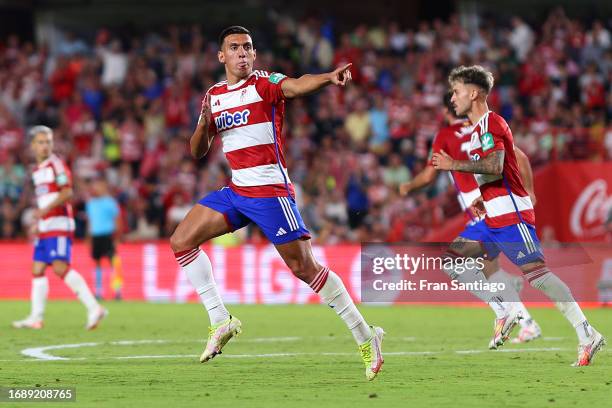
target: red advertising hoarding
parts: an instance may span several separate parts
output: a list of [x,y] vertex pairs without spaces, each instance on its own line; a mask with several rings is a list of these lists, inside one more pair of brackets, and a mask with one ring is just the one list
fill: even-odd
[[536,194],[538,199],[536,207],[536,221],[539,233],[544,240],[550,238],[562,242],[604,242],[607,238],[605,224],[612,207],[612,163],[563,162],[549,165],[537,174],[535,181]]
[[[225,301],[229,303],[254,304],[299,304],[320,302],[319,297],[304,283],[294,278],[272,245],[253,246],[243,245],[238,247],[202,246],[211,259],[216,280]],[[184,302],[198,299],[196,295],[176,262],[168,244],[160,241],[156,243],[134,244],[124,244],[118,249],[123,261],[124,278],[123,299],[168,302]],[[612,302],[612,252],[608,245],[597,244],[585,246],[566,246],[550,247],[545,250],[549,265],[571,288],[577,300],[591,302]],[[26,243],[0,243],[0,299],[28,299],[30,291],[32,246]],[[339,245],[313,248],[314,254],[321,264],[330,266],[344,281],[352,297],[357,301],[361,301],[361,247],[357,245]],[[471,302],[476,300],[466,292],[460,295],[452,293],[429,297],[424,291],[411,294],[401,293],[383,293],[378,300],[386,302]],[[73,265],[91,284],[94,272],[94,265],[89,256],[89,249],[84,243],[78,242],[73,246]],[[72,295],[64,284],[49,270],[47,274],[50,278],[50,299],[72,299]],[[525,301],[547,301],[538,291],[526,285],[523,295]],[[502,257],[502,265],[506,270],[519,274],[517,269]],[[105,273],[104,289],[110,297],[110,273]],[[433,281],[449,281],[445,274],[426,276]],[[422,252],[418,245],[413,243],[411,251]]]

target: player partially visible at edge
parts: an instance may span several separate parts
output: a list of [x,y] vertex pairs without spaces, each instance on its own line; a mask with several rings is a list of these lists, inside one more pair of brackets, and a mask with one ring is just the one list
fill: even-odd
[[236,230],[254,222],[274,245],[282,258],[295,276],[309,285],[345,322],[357,343],[366,368],[365,373],[368,380],[375,379],[383,363],[381,348],[384,332],[381,328],[368,325],[354,304],[341,279],[333,271],[317,262],[312,253],[309,233],[296,206],[294,191],[287,170],[283,152],[282,130],[285,100],[309,94],[330,85],[344,86],[351,80],[350,63],[325,74],[305,75],[296,79],[277,73],[253,70],[256,53],[249,31],[243,27],[231,26],[222,31],[219,37],[218,61],[224,65],[227,79],[211,87],[205,94],[199,122],[190,140],[191,153],[196,158],[202,158],[208,151],[216,134],[222,138],[223,150],[232,170],[232,179],[230,185],[207,195],[192,209],[178,226],[169,241],[178,262],[201,298],[210,318],[209,338],[199,361],[205,362],[215,357],[229,340],[241,331],[241,322],[227,311],[216,287],[209,258],[198,246],[213,238]]
[[34,126],[29,133],[31,148],[37,163],[32,176],[38,208],[35,212],[35,219],[31,233],[36,236],[33,260],[31,298],[31,313],[25,320],[12,322],[15,328],[42,329],[49,284],[44,270],[50,265],[57,276],[61,278],[87,309],[86,330],[93,330],[109,312],[97,302],[84,279],[71,265],[72,238],[75,226],[70,200],[73,196],[71,173],[65,163],[53,153],[53,134],[51,129],[45,126]]
[[547,268],[535,227],[535,215],[532,202],[522,183],[519,171],[510,128],[502,117],[488,109],[487,97],[493,86],[493,75],[480,66],[462,67],[453,69],[449,76],[449,83],[453,92],[451,100],[457,116],[467,116],[473,127],[468,155],[471,160],[455,160],[443,151],[432,156],[432,163],[436,169],[474,173],[482,195],[472,207],[485,215],[485,223],[469,231],[465,231],[451,246],[450,251],[460,256],[482,256],[482,245],[491,257],[502,252],[516,265],[520,268],[530,284],[548,296],[575,329],[579,340],[578,356],[574,366],[585,366],[590,364],[594,356],[605,344],[605,338],[590,325],[567,285]]
[[[503,283],[505,289],[500,293],[504,301],[499,303],[498,294],[483,290],[474,290],[470,292],[489,305],[495,314],[494,333],[489,345],[489,349],[496,349],[504,343],[504,333],[500,330],[503,326],[499,324],[509,313],[514,307],[523,315],[520,321],[521,329],[517,337],[513,339],[513,343],[522,343],[534,340],[541,336],[541,330],[520,299],[519,292],[523,285],[523,279],[517,276],[512,276],[499,267],[499,257],[484,261],[485,267],[482,271],[475,270],[471,273],[464,273],[454,278],[466,283],[484,281]],[[448,126],[442,128],[435,136],[432,147],[432,153],[439,153],[442,149],[449,154],[453,159],[468,160],[467,149],[470,142],[471,130],[467,119],[456,117],[450,100],[452,95],[449,91],[443,97],[443,110]],[[457,192],[457,198],[465,214],[467,223],[464,230],[478,228],[476,224],[484,222],[484,217],[479,217],[471,212],[469,206],[481,194],[474,175],[470,173],[450,171],[448,174]],[[433,167],[430,159],[425,168],[410,181],[400,186],[400,194],[404,195],[432,183],[439,172]],[[528,159],[521,150],[515,147],[521,176],[530,196],[534,200],[532,171]]]

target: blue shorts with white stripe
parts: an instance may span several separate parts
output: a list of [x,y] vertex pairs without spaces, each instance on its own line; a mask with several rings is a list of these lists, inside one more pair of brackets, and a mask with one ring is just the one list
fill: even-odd
[[270,241],[275,245],[287,243],[299,239],[305,239],[310,238],[310,234],[303,221],[294,199],[290,197],[280,197],[260,198],[246,197],[238,194],[229,187],[225,187],[209,194],[198,202],[202,205],[208,207],[223,214],[232,231],[237,230],[253,222],[259,227]]
[[58,260],[63,261],[69,264],[71,261],[71,252],[72,240],[70,237],[62,236],[52,237],[37,239],[34,250],[33,259],[35,261],[50,264],[54,261]]
[[535,261],[544,260],[544,256],[542,250],[540,242],[537,236],[535,227],[526,223],[521,223],[500,228],[491,228],[486,225],[485,221],[480,221],[474,224],[466,226],[460,236],[468,239],[481,242],[487,253],[490,259],[495,259],[502,251],[516,266],[521,266]]

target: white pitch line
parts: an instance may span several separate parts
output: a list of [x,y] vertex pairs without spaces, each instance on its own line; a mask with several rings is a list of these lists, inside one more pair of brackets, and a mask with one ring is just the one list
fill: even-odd
[[[237,359],[248,358],[269,358],[288,357],[311,356],[354,356],[358,353],[346,352],[298,352],[294,353],[274,353],[252,354],[224,354],[222,358],[233,358]],[[100,358],[101,359],[116,359],[120,360],[127,359],[144,359],[167,358],[195,358],[199,355],[143,355],[141,356],[127,356]],[[448,353],[444,351],[399,351],[397,352],[385,352],[384,356],[414,356],[435,355]],[[510,349],[498,350],[499,352],[512,353],[528,352],[547,351],[567,351],[570,349],[554,348],[532,348],[528,349]],[[462,355],[494,352],[487,350],[458,350],[449,352]]]
[[496,351],[503,352],[530,352],[551,351],[567,351],[571,349],[563,348],[552,347],[550,348],[532,348],[512,349],[504,349],[498,350]]
[[236,339],[236,341],[243,342],[255,343],[278,342],[289,342],[298,341],[303,339],[303,337],[265,337],[261,338],[252,338],[240,339]]
[[120,341],[114,341],[108,342],[108,344],[115,345],[129,345],[148,344],[162,344],[174,342],[175,341],[167,340],[122,340]]
[[493,352],[504,352],[508,353],[521,352],[530,352],[553,351],[566,351],[570,349],[562,348],[556,348],[531,348],[511,349],[489,350],[459,350],[453,351],[457,354],[473,354]]
[[[357,353],[347,352],[298,352],[294,353],[274,353],[252,354],[223,354],[223,358],[234,358],[238,359],[247,358],[269,358],[288,357],[311,356],[357,356]],[[109,358],[122,360],[125,359],[143,359],[166,358],[191,358],[198,357],[198,355],[143,355],[141,356],[132,356],[110,357]],[[396,356],[423,355],[439,354],[441,352],[433,352],[429,351],[415,352],[402,351],[398,352],[387,352],[383,354],[386,356],[392,355]]]
[[46,351],[53,350],[73,348],[88,347],[92,347],[97,346],[103,343],[78,343],[76,344],[69,344],[49,346],[42,347],[28,348],[21,351],[23,355],[45,361],[60,360],[74,360],[74,358],[67,358],[55,356],[50,354],[46,353]]
[[[145,339],[141,340],[120,340],[103,343],[84,343],[57,345],[38,347],[28,348],[21,351],[23,355],[37,359],[37,361],[79,360],[83,360],[86,358],[72,358],[56,356],[46,352],[53,350],[59,350],[63,349],[98,346],[107,344],[121,346],[127,346],[145,344],[166,344],[180,341],[156,339]],[[299,337],[262,337],[260,338],[245,339],[240,342],[274,342],[297,341],[303,338]],[[150,356],[136,356],[136,358],[147,358]],[[202,340],[194,340],[188,342],[202,342]],[[129,358],[130,356],[120,357],[123,358]]]
[[191,358],[200,357],[197,355],[142,355],[140,356],[123,356],[104,358],[99,358],[102,359],[115,359],[119,360],[130,359],[145,359],[166,358]]
[[[49,353],[49,351],[84,347],[93,347],[103,345],[126,346],[145,344],[160,344],[194,342],[202,342],[202,340],[182,340],[145,339],[141,340],[120,340],[105,342],[94,342],[58,345],[28,348],[21,351],[24,356],[33,358],[33,360],[0,360],[1,361],[53,361],[86,360],[87,358],[60,357]],[[252,354],[224,354],[224,358],[265,358],[307,356],[351,356],[357,353],[339,352],[300,352],[296,353],[274,353]],[[462,355],[492,352],[484,349],[474,350],[417,351],[384,352],[386,356],[413,356],[452,353]],[[190,358],[197,357],[197,355],[133,355],[131,356],[115,356],[89,359],[100,360],[117,359],[121,360],[126,359],[184,358]],[[254,342],[258,343],[267,342],[290,342],[304,339],[304,337],[261,337],[241,340],[237,342]],[[551,347],[549,348],[528,348],[504,349],[496,351],[507,353],[566,351],[569,349],[563,348]],[[415,341],[415,337],[401,337],[396,340]],[[316,339],[335,339],[335,337],[319,337]],[[561,338],[547,338],[555,341]]]
[[231,358],[263,358],[284,357],[291,357],[312,355],[317,353],[264,353],[262,354],[229,354],[224,357]]
[[[320,355],[326,353],[276,353],[254,354],[227,354],[223,353],[223,358],[260,358],[283,357],[290,357],[312,355]],[[139,356],[120,356],[116,357],[100,358],[103,359],[115,359],[119,360],[130,359],[144,359],[167,358],[192,358],[199,357],[199,355],[141,355]],[[356,353],[345,353],[343,354],[352,355]]]

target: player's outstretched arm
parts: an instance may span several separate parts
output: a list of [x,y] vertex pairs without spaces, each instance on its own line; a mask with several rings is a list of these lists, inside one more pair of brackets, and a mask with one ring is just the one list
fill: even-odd
[[435,169],[440,170],[449,170],[473,173],[484,174],[501,175],[503,171],[505,152],[501,150],[494,151],[488,155],[486,157],[476,161],[462,160],[453,160],[443,149],[440,153],[434,153],[432,157],[432,163]]
[[399,186],[399,191],[400,195],[404,196],[417,189],[421,188],[430,184],[434,181],[437,175],[437,171],[432,165],[428,165],[420,172],[409,182],[403,183]]
[[210,106],[210,95],[206,95],[203,102],[201,111],[198,122],[193,134],[190,139],[190,149],[192,157],[199,159],[205,156],[209,150],[215,135],[215,133],[211,131],[212,116]]
[[350,69],[352,62],[343,66],[337,68],[332,72],[320,74],[306,74],[298,78],[286,78],[281,84],[281,88],[283,93],[286,98],[293,98],[303,96],[317,91],[331,84],[340,86],[344,86],[352,79]]
[[534,187],[533,175],[531,166],[529,160],[528,156],[520,149],[515,145],[514,148],[519,168],[520,175],[526,190],[530,197],[533,205],[537,204],[536,203],[536,199]]

